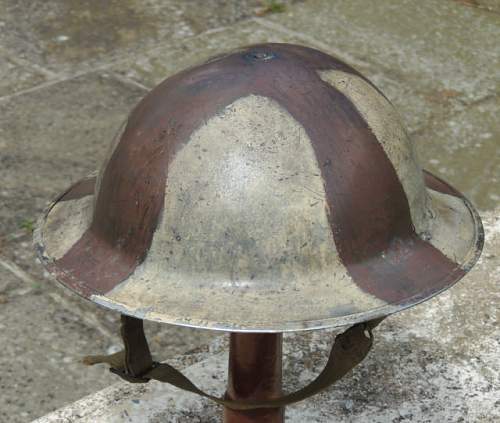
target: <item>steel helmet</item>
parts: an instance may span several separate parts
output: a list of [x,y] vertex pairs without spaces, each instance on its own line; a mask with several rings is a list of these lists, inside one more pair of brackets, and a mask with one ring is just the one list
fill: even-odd
[[444,181],[420,168],[409,138],[393,105],[370,81],[342,61],[314,49],[288,44],[263,44],[245,48],[181,72],[165,80],[142,99],[119,130],[98,174],[86,177],[63,193],[42,216],[35,236],[38,253],[46,268],[63,284],[92,301],[133,317],[195,327],[235,331],[272,332],[342,326],[388,315],[428,299],[459,281],[475,263],[482,247],[483,233],[479,216],[467,199]]

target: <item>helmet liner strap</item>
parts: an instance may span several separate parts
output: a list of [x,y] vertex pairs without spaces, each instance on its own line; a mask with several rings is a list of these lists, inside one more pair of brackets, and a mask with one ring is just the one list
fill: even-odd
[[90,365],[101,363],[106,363],[111,366],[110,370],[125,380],[132,383],[146,383],[151,379],[170,384],[180,389],[191,392],[211,400],[223,406],[236,410],[245,410],[282,407],[305,399],[322,391],[343,377],[366,357],[372,346],[373,342],[372,331],[384,318],[376,319],[354,325],[336,337],[327,362],[320,374],[309,384],[297,391],[275,398],[263,400],[249,400],[241,401],[218,397],[205,393],[179,371],[167,364],[154,362],[151,355],[143,329],[143,321],[133,317],[122,315],[121,334],[124,342],[125,350],[110,355],[85,357],[83,363]]

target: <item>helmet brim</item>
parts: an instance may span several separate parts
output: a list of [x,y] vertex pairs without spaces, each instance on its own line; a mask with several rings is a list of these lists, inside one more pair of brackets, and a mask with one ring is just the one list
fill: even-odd
[[[402,285],[408,277],[408,272],[419,272],[413,276],[422,282],[412,290],[410,296],[406,290],[398,297],[369,304],[365,302],[355,307],[342,307],[328,306],[328,297],[335,295],[335,283],[330,283],[302,292],[295,290],[258,290],[252,293],[246,286],[244,295],[237,293],[238,289],[224,290],[213,296],[213,290],[205,292],[201,279],[197,289],[179,284],[171,286],[166,283],[161,286],[169,303],[148,302],[148,294],[138,300],[136,292],[127,292],[127,278],[114,289],[90,287],[76,276],[74,265],[69,266],[60,259],[90,225],[92,216],[93,196],[96,177],[92,175],[80,181],[55,200],[41,216],[34,234],[34,241],[39,259],[49,272],[61,283],[81,296],[107,308],[138,318],[191,327],[238,332],[281,332],[340,327],[388,315],[410,307],[431,298],[455,284],[469,271],[479,258],[484,243],[484,235],[480,217],[469,201],[460,193],[444,181],[424,170],[425,183],[428,190],[433,222],[427,234],[421,234],[426,244],[431,243],[437,254],[445,255],[454,265],[441,268],[433,265],[433,258],[429,254],[429,248],[421,249],[415,244],[405,253],[414,267],[398,274],[403,265],[395,262],[390,274],[391,279],[400,277]],[[119,253],[114,253],[112,246],[108,246],[109,255],[103,255],[101,260],[112,260],[119,263],[122,258]],[[370,266],[377,269],[377,260],[383,260],[375,256]]]

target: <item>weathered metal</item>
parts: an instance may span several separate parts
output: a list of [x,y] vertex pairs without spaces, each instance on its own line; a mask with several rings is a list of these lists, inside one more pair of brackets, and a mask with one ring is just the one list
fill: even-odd
[[[282,334],[262,334],[232,333],[230,339],[228,381],[227,397],[236,400],[262,400],[276,398],[282,395]],[[284,423],[284,408],[269,408],[250,410],[235,410],[225,407],[224,412],[224,423],[251,423],[255,422],[266,423]]]
[[286,44],[264,44],[219,57],[166,79],[141,101],[118,132],[97,178],[90,177],[72,187],[52,205],[40,223],[37,241],[38,253],[50,272],[65,285],[99,304],[141,318],[197,327],[236,331],[275,332],[347,325],[392,313],[432,297],[460,279],[473,265],[481,248],[482,231],[479,217],[468,201],[459,193],[429,173],[423,174],[399,117],[389,101],[362,75],[337,59],[312,49]]

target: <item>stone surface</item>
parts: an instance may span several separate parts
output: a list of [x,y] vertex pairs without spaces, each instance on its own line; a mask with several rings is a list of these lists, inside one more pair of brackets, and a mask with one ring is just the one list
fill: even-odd
[[138,55],[132,59],[123,61],[110,68],[119,74],[151,88],[155,86],[166,78],[183,69],[201,63],[211,57],[221,53],[233,50],[241,46],[267,42],[283,42],[305,44],[299,37],[274,31],[265,27],[254,21],[248,21],[240,24],[237,31],[233,28],[223,28],[215,30],[208,35],[203,35],[189,38],[173,45],[165,45]]
[[500,201],[500,154],[498,150],[500,143],[500,98],[496,96],[472,106],[461,112],[440,121],[434,121],[424,129],[413,135],[414,140],[423,166],[446,180],[467,195],[470,200],[479,208],[485,210],[495,207]]
[[[456,286],[445,293],[419,306],[389,318],[376,329],[374,347],[366,360],[344,379],[321,394],[287,408],[287,422],[300,423],[305,421],[318,423],[337,422],[492,422],[500,420],[500,365],[498,358],[500,332],[497,322],[500,299],[496,289],[500,275],[500,208],[484,216],[487,245],[477,267]],[[220,422],[220,408],[203,399],[156,382],[137,387],[121,383],[38,420],[38,423],[61,422],[122,422],[125,418],[130,422]],[[310,333],[285,335],[285,391],[296,390],[314,378],[324,364],[333,340],[332,331],[315,331]],[[192,357],[193,362],[187,366],[181,357],[175,363],[186,375],[211,393],[223,393],[226,377],[227,345],[219,340],[207,350]]]
[[46,2],[38,2],[10,0],[1,0],[0,5],[2,12],[0,23],[2,30],[0,42],[14,53],[27,58],[56,72],[65,74],[78,73],[133,55],[161,43],[174,44],[178,40],[215,28],[230,24],[253,15],[260,4],[259,0],[227,1],[212,0],[200,2],[192,0],[184,1],[165,0],[159,1],[115,0],[103,2],[96,0],[85,1],[73,0],[61,0]]
[[[58,307],[49,293],[42,289],[37,281],[21,280],[0,265],[0,280],[7,285],[1,292],[0,335],[0,343],[2,350],[0,357],[0,388],[1,394],[0,421],[11,422],[29,421],[39,416],[44,410],[49,411],[89,393],[90,382],[96,388],[102,388],[110,384],[113,379],[110,375],[96,369],[84,369],[78,363],[79,358],[96,350],[106,350],[109,346],[109,340],[103,339],[97,330],[80,321],[78,315],[71,310]],[[54,325],[65,326],[64,338],[52,330]],[[19,322],[22,322],[23,330],[19,331]]]
[[455,1],[469,7],[471,7],[490,12],[500,14],[500,2],[497,0],[453,0]]
[[22,90],[25,90],[45,82],[49,76],[46,72],[41,71],[34,66],[19,59],[12,55],[11,55],[0,49],[0,97],[9,95]]
[[1,158],[0,177],[2,181],[1,195],[5,205],[0,210],[0,234],[7,234],[16,230],[23,221],[34,220],[48,201],[78,179],[97,169],[110,141],[131,108],[146,92],[142,89],[122,82],[102,74],[91,74],[48,86],[28,95],[16,96],[0,102],[0,138]]
[[312,0],[291,9],[286,13],[269,17],[274,21],[321,41],[356,61],[371,63],[391,74],[403,78],[406,82],[431,95],[438,94],[439,90],[457,90],[456,101],[467,102],[475,101],[497,91],[500,77],[496,71],[500,64],[496,40],[500,35],[499,16],[493,13],[483,13],[480,9],[452,1],[430,0],[417,5],[410,0],[401,1],[383,0],[376,2],[366,2],[362,0],[331,2],[327,0]]

